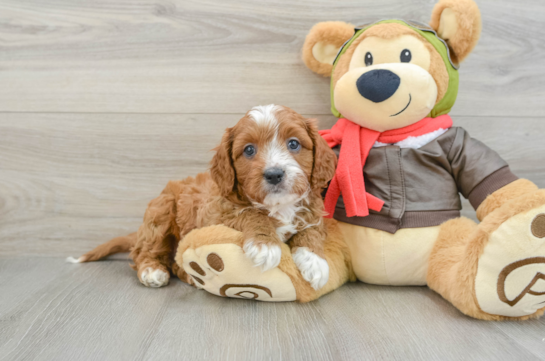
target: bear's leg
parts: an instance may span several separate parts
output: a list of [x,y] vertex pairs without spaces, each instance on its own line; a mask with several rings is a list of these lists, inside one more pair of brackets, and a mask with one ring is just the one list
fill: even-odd
[[467,267],[467,262],[465,262],[467,247],[472,238],[471,237],[477,228],[477,224],[472,220],[462,217],[445,222],[441,227],[438,237],[429,258],[427,278],[428,286],[442,296],[465,314],[473,317],[480,318],[482,312],[478,307],[475,301],[471,285],[474,279],[466,271],[463,267]]
[[545,190],[540,190],[511,200],[487,215],[479,226],[479,231],[474,240],[473,252],[478,259],[478,263],[475,268],[475,297],[482,311],[494,315],[499,315],[503,319],[524,319],[540,317],[545,310]]
[[237,298],[246,298],[272,302],[289,301],[309,302],[339,287],[349,280],[355,280],[351,269],[349,252],[335,221],[325,220],[328,227],[328,237],[324,246],[325,257],[330,267],[330,278],[324,287],[316,291],[303,279],[292,258],[290,248],[285,244],[281,244],[282,256],[279,266],[265,272],[254,265],[250,258],[246,256],[243,250],[244,239],[242,233],[221,225],[202,228],[190,232],[179,245],[175,258],[178,268],[177,274],[183,277],[188,276],[189,283],[208,292],[219,296]]
[[428,273],[428,285],[448,300],[462,312],[476,318],[488,320],[522,320],[541,316],[545,310],[545,191],[538,191],[509,201],[486,216],[478,226],[466,219],[457,219],[445,223],[430,257]]

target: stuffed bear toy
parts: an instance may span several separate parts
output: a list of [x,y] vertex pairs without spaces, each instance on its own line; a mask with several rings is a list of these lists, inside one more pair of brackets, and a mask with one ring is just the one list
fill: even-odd
[[[186,280],[216,295],[272,301],[310,301],[356,278],[362,282],[381,285],[426,285],[441,295],[466,315],[485,320],[526,319],[541,316],[545,309],[545,192],[529,181],[517,178],[498,154],[470,136],[464,129],[453,126],[449,113],[457,97],[459,64],[469,55],[477,43],[481,32],[481,19],[478,7],[472,0],[440,0],[433,10],[430,26],[402,20],[384,20],[358,27],[342,22],[326,22],[315,25],[307,36],[303,50],[303,59],[309,69],[321,75],[331,77],[331,104],[333,114],[340,118],[331,130],[322,131],[322,135],[338,155],[337,171],[325,195],[325,209],[334,220],[327,219],[326,259],[330,266],[330,279],[324,288],[315,291],[301,277],[294,264],[288,247],[283,248],[282,260],[278,268],[262,273],[243,255],[241,234],[222,225],[193,231],[180,244],[176,258],[179,267],[200,281]],[[479,224],[460,216],[460,192],[476,210]]]

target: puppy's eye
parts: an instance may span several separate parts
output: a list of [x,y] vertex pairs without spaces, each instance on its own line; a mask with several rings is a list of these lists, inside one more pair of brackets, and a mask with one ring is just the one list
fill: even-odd
[[366,66],[371,66],[373,63],[373,57],[371,53],[369,52],[367,52],[365,56],[365,62]]
[[244,151],[243,152],[245,157],[249,158],[253,157],[256,153],[257,152],[255,146],[253,145],[247,145],[244,149]]
[[290,151],[298,151],[301,147],[300,143],[296,139],[292,139],[288,141],[288,147]]
[[411,61],[412,57],[411,51],[407,49],[404,49],[401,53],[400,57],[400,61],[403,63],[408,63]]

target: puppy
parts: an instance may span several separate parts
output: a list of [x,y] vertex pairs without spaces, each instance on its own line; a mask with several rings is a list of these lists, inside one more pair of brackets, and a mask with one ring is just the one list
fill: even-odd
[[210,171],[181,181],[170,181],[159,197],[151,201],[146,211],[143,223],[136,234],[114,239],[79,258],[76,262],[86,262],[96,260],[110,254],[132,248],[131,255],[140,280],[145,286],[158,287],[168,284],[171,271],[187,282],[191,282],[190,277],[172,261],[179,243],[192,229],[222,224],[242,232],[246,240],[243,248],[246,255],[264,271],[277,267],[281,257],[280,243],[289,242],[294,260],[304,279],[308,281],[315,290],[325,286],[329,276],[329,267],[324,258],[323,243],[327,235],[322,219],[324,214],[321,193],[334,175],[337,157],[318,133],[316,122],[306,118],[286,107],[270,105],[254,107],[233,128],[227,129],[211,163]]

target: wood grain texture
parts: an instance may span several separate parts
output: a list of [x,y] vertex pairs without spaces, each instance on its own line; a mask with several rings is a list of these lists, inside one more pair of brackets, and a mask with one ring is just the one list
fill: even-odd
[[[377,360],[534,360],[545,359],[545,319],[519,323],[493,323],[470,320],[428,288],[378,287],[359,283],[348,285],[311,304],[270,304],[218,298],[174,280],[164,290],[141,287],[124,254],[94,264],[74,265],[63,263],[64,256],[76,256],[111,238],[137,229],[148,202],[160,192],[168,180],[183,178],[205,170],[225,127],[232,126],[250,108],[259,104],[280,103],[319,120],[323,129],[336,122],[329,112],[329,81],[311,73],[300,60],[301,45],[310,27],[318,21],[342,20],[360,24],[391,16],[427,22],[435,0],[306,0],[300,1],[202,0],[0,0],[0,360],[145,360],[168,359],[197,360]],[[477,0],[483,14],[483,35],[480,43],[461,69],[460,95],[452,114],[456,124],[500,153],[510,164],[514,172],[545,188],[544,141],[545,87],[545,41],[542,35],[545,2],[533,0]],[[465,201],[463,215],[475,219],[473,209]]]
[[[61,258],[0,259],[0,287],[7,292],[0,293],[0,315],[0,360],[216,360],[469,360],[543,360],[545,319],[520,323],[510,322],[498,323],[475,321],[461,314],[438,295],[424,287],[381,287],[357,283],[348,285],[310,304],[283,303],[275,304],[220,298],[174,280],[166,288],[152,289],[140,285],[124,259],[77,265],[64,263]],[[25,293],[21,293],[21,282],[27,286]]]
[[[359,24],[390,17],[412,19],[427,23],[435,0],[385,0],[377,1],[344,0],[266,1],[236,0],[227,2],[216,0],[199,1],[179,0],[104,0],[75,2],[71,0],[1,0],[0,8],[0,111],[23,112],[63,112],[242,113],[254,105],[273,103],[287,105],[304,113],[329,114],[328,81],[307,71],[300,58],[302,43],[310,27],[318,21],[341,20]],[[471,116],[477,115],[522,117],[544,115],[545,41],[542,35],[545,3],[533,0],[479,0],[484,25],[482,39],[475,52],[462,67],[460,95],[453,114]]]
[[[0,229],[1,254],[18,255],[23,254],[41,256],[81,254],[114,236],[130,233],[137,229],[148,202],[159,194],[169,180],[183,178],[205,171],[225,128],[234,125],[243,114],[199,114],[195,115],[135,114],[28,114],[8,113],[0,117]],[[530,179],[541,187],[545,187],[545,166],[542,161],[545,147],[542,137],[545,132],[545,123],[539,118],[527,118],[513,123],[511,118],[483,117],[456,117],[454,122],[494,149],[511,164],[513,171],[521,177]],[[332,116],[318,116],[321,127],[330,127],[335,120]],[[472,208],[465,201],[463,215],[475,219]]]

